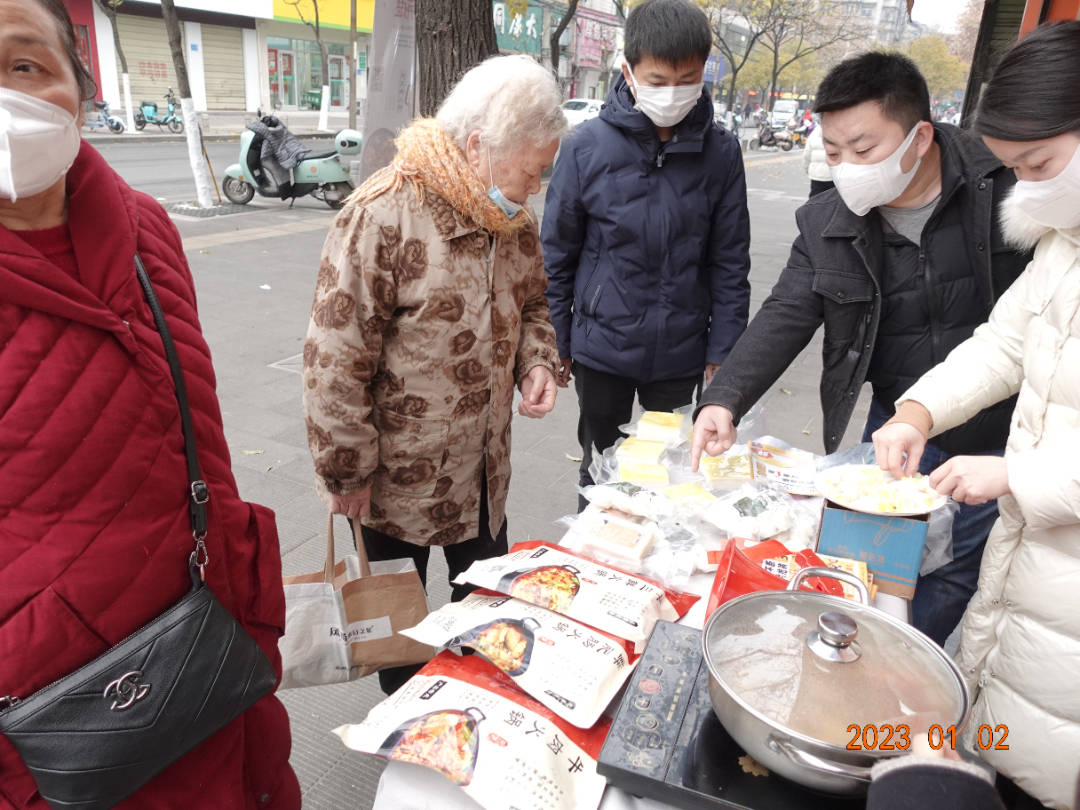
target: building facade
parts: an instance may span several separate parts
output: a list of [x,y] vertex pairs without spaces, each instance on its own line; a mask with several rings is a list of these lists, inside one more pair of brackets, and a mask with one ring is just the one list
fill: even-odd
[[[321,54],[313,26],[316,9],[311,0],[175,0],[192,97],[197,111],[233,110],[290,110],[319,107],[322,84],[329,84],[331,109],[344,110],[348,102],[350,77],[356,76],[359,99],[365,97],[366,69],[375,0],[357,0],[358,54],[349,53],[349,0],[318,0],[319,36],[328,51],[327,77],[323,75]],[[116,28],[127,67],[133,104],[146,100],[161,103],[168,88],[176,89],[175,72],[159,0],[125,0],[116,11]],[[115,110],[122,109],[122,63],[116,48],[109,18],[93,0],[64,0],[75,26],[81,56],[98,84],[98,99],[106,99]]]

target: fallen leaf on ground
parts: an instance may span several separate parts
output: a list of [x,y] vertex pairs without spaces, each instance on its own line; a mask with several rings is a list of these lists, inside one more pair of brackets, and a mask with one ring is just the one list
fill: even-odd
[[780,388],[779,391],[783,394],[788,396],[792,396],[792,392],[788,389],[784,388]]
[[246,449],[241,452],[246,455],[259,455],[264,453],[266,451],[259,449],[250,450]]
[[566,459],[572,462],[579,463],[582,461],[582,457],[575,456],[568,453],[566,453],[565,456]]

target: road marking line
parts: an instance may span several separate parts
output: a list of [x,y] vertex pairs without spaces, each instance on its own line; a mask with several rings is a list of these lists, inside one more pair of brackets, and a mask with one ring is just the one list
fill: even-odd
[[799,153],[790,155],[778,156],[769,158],[750,160],[744,160],[745,164],[748,168],[779,163],[784,163],[803,158],[801,151]]
[[277,238],[292,234],[329,228],[332,217],[308,219],[295,222],[285,222],[272,226],[263,226],[183,238],[184,250],[189,251],[244,242]]

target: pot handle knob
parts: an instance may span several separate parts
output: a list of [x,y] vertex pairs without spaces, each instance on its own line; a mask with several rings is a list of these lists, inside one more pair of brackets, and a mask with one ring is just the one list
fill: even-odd
[[828,611],[820,614],[818,618],[818,632],[822,641],[834,647],[848,647],[854,640],[858,631],[857,623],[848,615],[839,611]]
[[787,590],[798,590],[804,580],[811,577],[823,577],[836,579],[850,585],[855,589],[862,604],[870,604],[869,592],[865,584],[859,578],[848,572],[839,569],[826,566],[811,566],[798,571],[787,586]]
[[869,783],[871,779],[871,771],[869,767],[852,765],[822,758],[801,749],[792,741],[770,736],[766,743],[769,749],[783,754],[796,765],[834,776]]

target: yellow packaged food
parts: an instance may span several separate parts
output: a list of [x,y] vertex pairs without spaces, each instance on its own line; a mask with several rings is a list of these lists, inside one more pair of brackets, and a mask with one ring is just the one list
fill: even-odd
[[677,444],[684,438],[682,432],[686,418],[685,414],[667,412],[645,411],[636,424],[635,432],[637,438],[647,441],[658,441],[668,444]]
[[738,481],[742,482],[750,480],[752,476],[748,452],[744,449],[740,451],[726,453],[719,456],[702,455],[698,468],[710,483],[715,483],[726,480]]
[[[871,576],[868,570],[866,563],[862,561],[822,554],[816,555],[828,566],[842,570],[852,574],[861,580],[869,589],[871,585]],[[760,563],[762,568],[769,573],[790,581],[802,567],[796,559],[795,555],[784,555],[777,557],[764,559]],[[854,587],[845,583],[841,583],[845,598],[857,602],[857,595]]]
[[716,500],[715,496],[699,483],[695,481],[666,487],[662,492],[668,499],[680,506],[706,506]]
[[623,441],[615,451],[615,456],[621,465],[623,461],[639,461],[657,464],[667,446],[661,441],[650,441],[631,436]]
[[626,460],[620,459],[618,465],[620,480],[651,489],[658,489],[668,486],[670,482],[668,471],[664,466],[658,463],[638,460],[631,458]]

